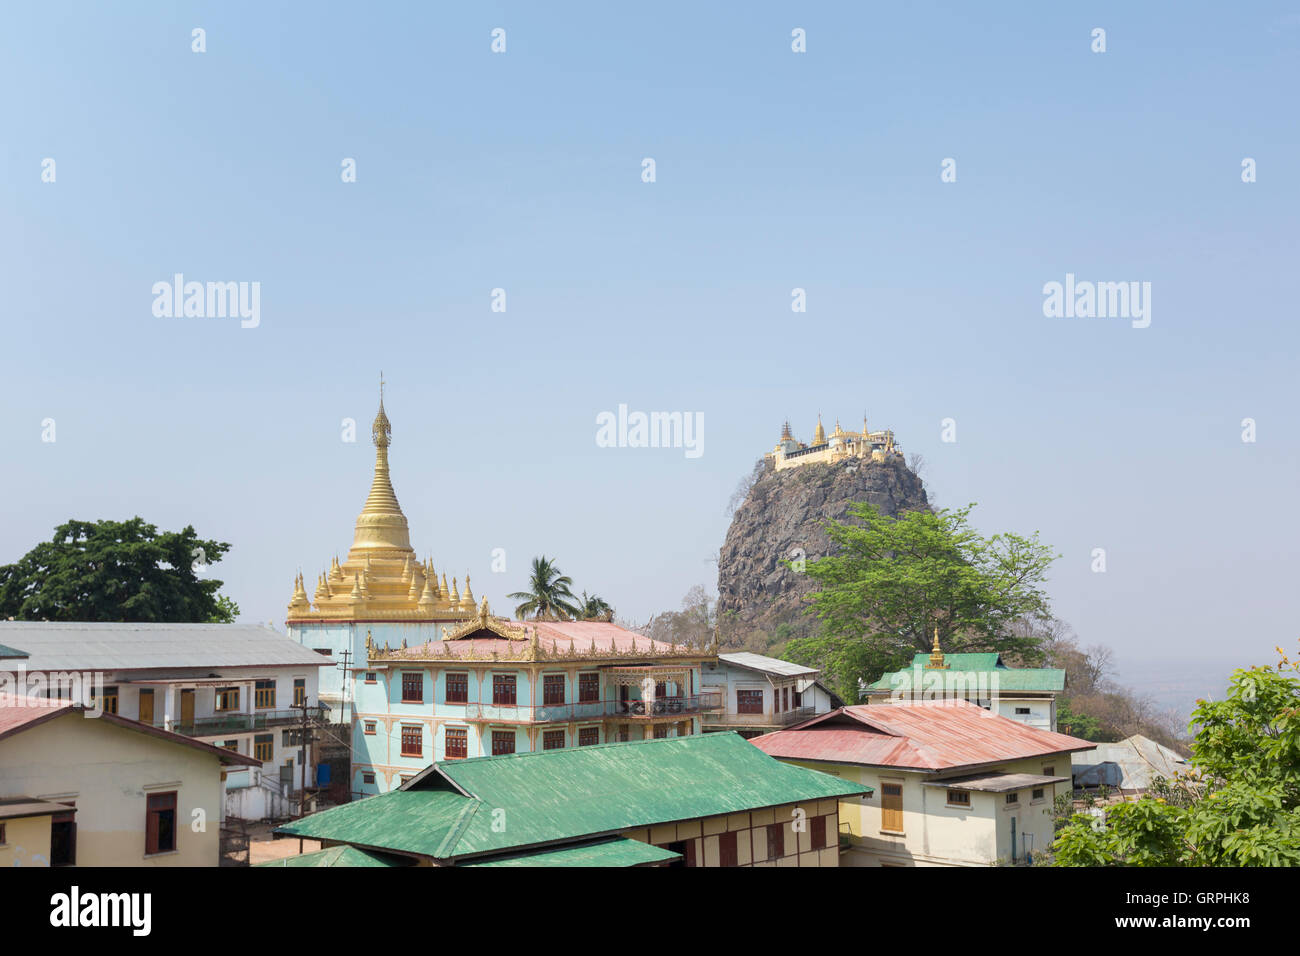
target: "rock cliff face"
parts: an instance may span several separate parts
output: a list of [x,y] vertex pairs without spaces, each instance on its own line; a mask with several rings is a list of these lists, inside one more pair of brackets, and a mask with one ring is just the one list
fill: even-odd
[[724,645],[761,651],[778,642],[812,632],[816,620],[806,614],[804,596],[813,589],[811,579],[780,564],[804,556],[808,561],[831,553],[832,546],[824,529],[830,519],[843,520],[849,504],[867,501],[888,515],[929,507],[922,480],[899,458],[890,458],[883,462],[855,460],[763,472],[735,512],[719,557],[718,604],[719,635]]

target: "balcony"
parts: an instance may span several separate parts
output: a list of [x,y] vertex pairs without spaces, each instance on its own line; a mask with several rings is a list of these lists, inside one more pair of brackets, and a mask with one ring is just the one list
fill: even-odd
[[770,712],[750,713],[734,713],[718,714],[707,720],[710,725],[746,727],[787,727],[816,716],[815,708],[809,705],[774,714]]
[[[189,723],[174,722],[166,729],[188,736],[214,736],[224,734],[257,731],[279,726],[302,724],[304,712],[300,709],[286,710],[264,710],[251,713],[231,713],[198,718]],[[314,724],[325,720],[328,708],[310,705],[307,709],[307,720]]]
[[618,700],[604,700],[558,704],[528,705],[514,705],[471,702],[464,705],[466,720],[471,721],[536,723],[582,721],[612,718],[632,720],[647,719],[671,719],[696,715],[720,709],[722,705],[721,693],[706,693],[695,696],[658,698],[651,702],[638,699]]

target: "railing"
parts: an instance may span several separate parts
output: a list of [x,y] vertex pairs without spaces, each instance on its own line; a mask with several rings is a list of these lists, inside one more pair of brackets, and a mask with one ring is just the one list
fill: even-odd
[[517,705],[470,702],[465,704],[465,718],[471,721],[503,721],[535,723],[592,720],[613,717],[634,720],[694,715],[722,708],[721,693],[703,693],[695,696],[658,698],[650,702],[638,699],[620,700],[615,699],[557,704]]
[[721,714],[711,718],[709,722],[723,725],[746,726],[788,726],[811,718],[815,715],[815,708],[810,705],[776,713],[766,712],[749,714],[743,713],[733,713]]
[[[301,709],[271,711],[257,711],[250,713],[234,713],[198,718],[188,723],[173,721],[166,729],[188,736],[213,736],[222,734],[263,730],[272,727],[303,723],[303,713]],[[310,705],[307,709],[307,721],[314,723],[324,720],[328,708]]]

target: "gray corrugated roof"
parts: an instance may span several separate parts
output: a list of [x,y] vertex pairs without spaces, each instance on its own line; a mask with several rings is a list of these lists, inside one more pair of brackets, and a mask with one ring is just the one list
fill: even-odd
[[974,774],[928,781],[924,785],[930,787],[1000,793],[1009,792],[1032,788],[1045,787],[1048,783],[1069,782],[1069,777],[1023,773],[994,772],[983,774]]
[[753,670],[785,677],[801,676],[820,673],[817,669],[770,657],[748,652],[735,652],[733,653],[719,653],[718,658],[728,663]]
[[[89,670],[120,671],[158,668],[319,665],[333,665],[330,660],[264,625],[218,624],[85,623],[0,621],[0,642],[21,647],[29,656],[20,663],[28,671]],[[15,669],[20,662],[0,662],[0,670]]]

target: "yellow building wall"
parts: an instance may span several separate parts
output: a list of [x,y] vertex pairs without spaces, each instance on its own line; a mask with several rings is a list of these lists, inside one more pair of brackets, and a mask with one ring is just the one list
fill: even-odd
[[[70,712],[0,742],[0,795],[23,795],[55,802],[76,801],[76,863],[80,866],[217,866],[222,797],[221,766],[217,756]],[[146,857],[147,793],[177,792],[177,850]]]
[[[678,842],[694,842],[695,866],[721,867],[720,834],[736,832],[738,866],[818,866],[835,867],[839,865],[838,836],[838,802],[834,798],[766,808],[748,812],[714,816],[624,831],[622,836],[662,846]],[[775,859],[769,859],[767,827],[779,822],[784,826],[784,855]],[[810,820],[814,816],[826,816],[826,838],[821,845],[813,847]]]
[[0,845],[0,869],[18,866],[48,867],[51,842],[51,815],[3,820],[5,839]]

